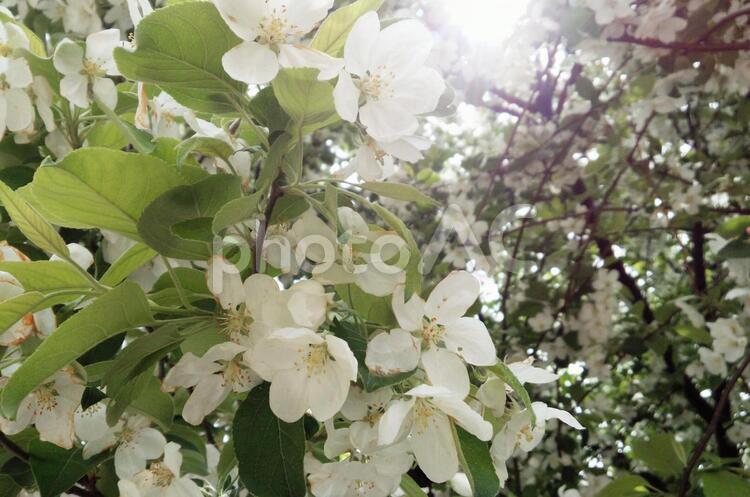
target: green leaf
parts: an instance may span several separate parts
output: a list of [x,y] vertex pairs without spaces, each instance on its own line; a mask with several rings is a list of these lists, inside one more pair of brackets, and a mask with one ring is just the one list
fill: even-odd
[[599,497],[642,497],[650,494],[647,481],[641,477],[633,475],[626,475],[617,478],[608,484],[596,494]]
[[201,322],[186,328],[181,328],[175,324],[170,324],[161,327],[151,333],[146,334],[130,342],[115,358],[102,380],[102,385],[106,386],[110,395],[116,396],[121,389],[141,374],[152,370],[157,361],[180,345],[185,339],[206,329],[212,322],[207,323]]
[[231,200],[222,206],[216,214],[212,223],[212,229],[213,233],[217,234],[221,232],[226,228],[250,219],[259,214],[258,208],[258,204],[262,197],[262,191],[248,196],[245,196]]
[[63,261],[33,261],[31,262],[0,262],[0,270],[12,274],[27,292],[38,292],[46,294],[63,290],[79,291],[84,292],[91,289],[91,284],[88,279],[68,263]]
[[118,125],[111,121],[100,121],[95,123],[92,127],[87,130],[86,141],[88,146],[96,147],[109,148],[118,150],[127,146],[129,142],[123,132]]
[[407,497],[427,497],[427,495],[421,488],[408,474],[404,474],[401,479],[400,487],[404,492]]
[[332,327],[333,333],[338,337],[346,341],[358,362],[358,372],[364,388],[367,392],[372,392],[380,388],[397,384],[412,376],[415,370],[408,372],[387,376],[378,376],[371,374],[365,363],[365,358],[367,349],[368,339],[354,324],[342,321],[335,321]]
[[304,497],[306,493],[306,484],[303,466],[303,461],[305,450],[305,437],[302,419],[292,423],[286,423],[277,418],[271,410],[269,403],[269,384],[263,384],[250,391],[236,413],[233,428],[234,447],[238,463],[240,479],[249,492],[257,497]]
[[739,259],[750,258],[750,237],[746,233],[742,233],[741,236],[730,241],[718,252],[717,257],[724,259]]
[[142,20],[135,31],[135,52],[120,47],[113,52],[120,72],[129,79],[156,84],[182,104],[197,111],[213,113],[227,113],[236,111],[235,103],[242,100],[246,86],[231,79],[222,68],[222,56],[241,41],[227,26],[211,2],[187,2],[181,4],[159,9]]
[[392,311],[391,297],[376,297],[367,293],[354,284],[347,285],[335,285],[336,293],[353,309],[354,309],[359,317],[366,321],[390,328],[397,327],[396,319]]
[[100,459],[94,458],[84,460],[82,456],[82,448],[67,450],[50,443],[34,440],[29,446],[30,465],[42,497],[54,497],[70,489],[80,479],[96,466]]
[[249,109],[262,125],[268,128],[271,132],[285,130],[289,121],[289,117],[284,111],[274,93],[273,88],[269,86],[261,90],[251,101],[249,105]]
[[46,296],[38,292],[28,292],[6,300],[0,303],[0,333],[3,333],[25,316],[30,313],[39,311],[57,304],[65,303],[80,294],[75,291],[69,292],[61,292]]
[[738,237],[744,233],[750,225],[750,215],[743,215],[741,216],[736,216],[722,223],[717,229],[717,233],[721,236],[725,238]]
[[99,281],[103,284],[109,286],[114,286],[125,280],[127,277],[158,255],[154,250],[143,244],[139,243],[132,246],[113,263]]
[[52,222],[68,227],[81,229],[94,228],[111,229],[139,241],[137,222],[146,206],[159,195],[185,182],[175,168],[152,156],[99,148],[85,148],[71,152],[58,165],[39,168],[32,184],[32,195]]
[[366,13],[372,11],[377,11],[383,3],[383,0],[358,0],[350,5],[337,9],[326,19],[317,32],[311,44],[312,47],[336,57],[343,55],[346,40],[357,19]]
[[11,377],[2,392],[0,403],[5,417],[14,418],[19,404],[28,394],[54,374],[103,341],[123,331],[154,322],[143,292],[136,283],[127,282],[108,292],[61,324],[55,332],[44,340],[41,344],[21,365]]
[[0,497],[16,497],[21,490],[21,486],[18,485],[13,478],[9,476],[4,474],[0,474]]
[[491,371],[514,390],[519,396],[525,408],[529,410],[532,420],[532,425],[536,423],[536,416],[532,407],[531,406],[532,403],[529,394],[523,385],[509,368],[503,362],[499,361],[494,365],[488,368]]
[[632,453],[632,457],[640,460],[646,464],[651,470],[658,474],[667,476],[681,474],[685,464],[685,453],[684,449],[675,439],[673,434],[667,433],[657,433],[649,437],[649,439],[634,440],[630,442]]
[[0,181],[0,200],[13,221],[28,239],[44,251],[63,257],[69,257],[69,252],[64,240],[46,220],[25,200],[6,185]]
[[307,211],[311,207],[308,201],[305,197],[288,194],[282,194],[277,200],[271,215],[270,224],[289,223],[295,220]]
[[379,182],[365,182],[359,185],[363,189],[376,193],[381,196],[409,202],[414,202],[421,204],[435,206],[441,205],[438,202],[423,193],[418,189],[410,185],[397,183]]
[[138,224],[139,233],[145,242],[162,255],[173,258],[192,260],[206,260],[212,256],[212,249],[210,241],[199,239],[188,239],[180,236],[175,231],[175,226],[188,221],[204,218],[211,218],[230,200],[240,197],[242,193],[241,178],[231,175],[215,175],[193,185],[180,186],[165,193],[152,202],[145,210],[141,220]]
[[120,131],[129,144],[133,145],[134,149],[143,154],[150,154],[155,148],[152,135],[142,129],[138,129],[135,125],[125,120],[114,111],[105,106],[102,102],[96,101],[97,105],[107,116],[110,120]]
[[181,142],[176,148],[177,158],[177,166],[180,168],[187,158],[191,153],[198,153],[205,156],[216,157],[222,159],[225,163],[229,163],[229,159],[235,152],[232,146],[225,141],[215,138],[198,136],[194,136]]
[[34,31],[29,28],[23,23],[4,13],[0,12],[0,20],[4,23],[10,23],[14,24],[22,29],[28,38],[31,52],[40,57],[45,57],[46,55],[45,44],[37,35]]
[[219,486],[220,489],[224,480],[229,474],[233,468],[237,466],[237,460],[234,449],[233,440],[230,439],[224,446],[221,452],[219,461],[217,467],[217,471]]
[[706,473],[701,476],[701,480],[705,497],[750,497],[750,481],[735,474],[728,471],[720,471],[718,472]]
[[[283,69],[272,83],[274,93],[283,109],[291,118],[294,123],[294,129],[299,131],[302,135],[308,134],[320,128],[336,123],[340,119],[335,109],[333,97],[333,87],[330,83],[317,80],[317,70],[311,69]],[[293,135],[297,135],[296,130]]]
[[135,389],[137,395],[135,397],[128,407],[150,418],[157,423],[162,430],[168,430],[172,424],[175,413],[175,408],[172,396],[161,390],[161,381],[150,372],[143,375],[145,379],[142,383],[138,381],[139,387]]
[[495,497],[500,489],[500,485],[489,450],[489,445],[463,429],[453,424],[454,434],[457,444],[459,459],[471,485],[473,497]]

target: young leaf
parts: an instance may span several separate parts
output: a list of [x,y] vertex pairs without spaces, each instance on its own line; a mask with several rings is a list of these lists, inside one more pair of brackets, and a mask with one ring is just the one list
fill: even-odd
[[[138,225],[139,234],[148,245],[164,256],[180,259],[195,260],[207,260],[211,255],[211,232],[209,224],[205,234],[209,240],[179,236],[175,231],[176,226],[185,226],[184,222],[211,218],[230,200],[240,197],[242,193],[240,177],[231,175],[215,175],[193,185],[180,186],[167,192],[155,200],[146,208]],[[199,232],[205,226],[201,222]]]
[[363,189],[376,193],[381,196],[403,201],[408,202],[415,202],[419,204],[434,206],[440,205],[438,202],[423,193],[418,189],[409,185],[399,183],[377,182],[365,182],[359,185]]
[[251,390],[236,413],[233,426],[233,438],[235,451],[238,463],[240,479],[250,493],[258,497],[304,497],[306,493],[306,485],[303,466],[305,447],[305,436],[303,423],[301,419],[293,423],[286,423],[277,418],[271,410],[269,403],[270,385],[264,384]]
[[[274,92],[281,106],[294,122],[293,126],[304,135],[323,127],[328,126],[338,121],[339,117],[335,109],[333,97],[333,87],[330,83],[317,80],[317,71],[312,69],[285,69],[280,72],[272,84]],[[298,132],[294,132],[295,137]]]
[[312,48],[325,52],[335,57],[339,57],[343,54],[345,43],[348,36],[356,21],[364,14],[371,11],[377,11],[383,3],[383,0],[359,0],[351,4],[336,10],[326,19],[317,32],[311,44]]
[[103,285],[112,286],[117,285],[142,266],[157,256],[157,252],[143,244],[139,243],[132,246],[113,263],[102,277],[100,281]]
[[0,403],[4,416],[14,418],[19,405],[26,396],[51,376],[100,343],[117,333],[154,322],[147,301],[140,287],[133,282],[127,282],[108,292],[61,324],[55,332],[44,340],[41,344],[21,365],[11,377],[2,392]]
[[39,168],[32,184],[32,196],[54,223],[71,228],[101,228],[116,231],[134,239],[139,240],[136,224],[146,206],[160,194],[186,182],[175,169],[155,157],[100,148],[85,148],[71,152],[56,166]]
[[69,263],[62,261],[33,261],[31,262],[0,262],[0,270],[12,274],[27,292],[38,292],[46,294],[64,290],[85,292],[91,289],[90,281]]
[[116,357],[111,363],[109,369],[102,379],[102,384],[106,386],[109,395],[116,396],[121,389],[139,375],[152,369],[156,362],[178,346],[187,338],[212,326],[214,322],[202,322],[186,328],[181,328],[175,324],[170,324],[161,327],[151,333],[146,334],[130,342]]
[[454,424],[454,437],[457,443],[459,457],[462,467],[468,478],[472,491],[473,497],[495,497],[500,489],[500,482],[495,471],[488,444],[480,440],[460,427]]
[[744,478],[728,471],[722,471],[718,472],[706,473],[701,476],[701,481],[705,497],[750,497],[750,481],[746,478]]
[[404,493],[408,497],[427,497],[427,495],[421,488],[407,473],[402,476],[400,487]]
[[0,303],[0,333],[4,333],[20,320],[30,313],[38,311],[51,306],[56,302],[39,292],[28,292],[6,300]]
[[187,158],[191,153],[198,153],[207,156],[221,158],[225,163],[229,163],[230,157],[234,154],[234,150],[231,145],[224,141],[217,138],[204,137],[198,136],[194,136],[183,141],[176,147],[177,161],[178,168],[181,167]]
[[197,111],[213,113],[227,113],[236,111],[235,102],[240,101],[245,93],[245,85],[231,79],[222,68],[222,56],[241,41],[227,26],[211,2],[187,2],[159,9],[142,20],[135,31],[135,42],[136,50],[132,51],[121,48],[115,49],[114,56],[121,74],[130,79],[156,84],[182,104]]
[[35,480],[38,484],[41,497],[54,497],[70,489],[78,480],[84,476],[101,461],[102,457],[92,458],[87,460],[83,458],[81,448],[67,450],[50,443],[34,440],[29,447],[30,464]]
[[0,200],[13,221],[28,239],[44,251],[63,257],[69,257],[69,251],[63,239],[57,232],[32,206],[2,182],[0,182]]
[[529,410],[532,420],[532,424],[536,424],[536,416],[531,405],[531,399],[526,389],[511,370],[503,362],[499,361],[495,365],[488,368],[515,391],[519,396],[525,408]]
[[216,214],[212,223],[212,229],[213,233],[217,234],[221,233],[224,229],[247,220],[259,214],[258,209],[258,204],[262,196],[262,191],[248,196],[245,196],[231,200],[222,206]]

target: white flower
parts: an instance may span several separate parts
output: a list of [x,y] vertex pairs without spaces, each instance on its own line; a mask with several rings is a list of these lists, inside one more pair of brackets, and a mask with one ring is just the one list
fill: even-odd
[[62,18],[65,31],[76,34],[80,36],[84,36],[102,29],[102,22],[97,11],[97,5],[95,0],[66,0]]
[[122,479],[128,479],[146,468],[148,460],[152,460],[161,457],[167,441],[159,431],[150,427],[150,421],[143,416],[135,415],[119,421],[115,426],[111,427],[106,423],[106,403],[100,402],[89,407],[85,410],[78,409],[75,419],[75,429],[77,437],[85,442],[83,449],[83,458],[88,459],[115,446],[114,463],[117,476]]
[[547,406],[544,402],[534,402],[531,407],[536,417],[536,424],[532,423],[531,412],[527,409],[514,412],[510,419],[494,437],[491,446],[491,455],[499,478],[503,485],[507,477],[506,462],[513,454],[517,448],[524,452],[531,452],[541,441],[545,432],[546,420],[557,419],[578,430],[585,429],[569,412]]
[[75,375],[71,367],[57,373],[27,396],[21,403],[14,422],[0,417],[0,431],[6,434],[11,435],[19,433],[32,423],[40,434],[40,440],[52,443],[62,448],[69,449],[73,447],[75,437],[74,426],[74,417],[85,388],[84,382]]
[[[56,328],[56,320],[53,310],[48,308],[37,312],[28,314],[0,335],[0,346],[8,347],[11,346],[18,346],[25,342],[30,336],[48,336]],[[15,277],[8,273],[0,271],[0,302],[16,297],[24,293],[24,289]],[[0,260],[4,260],[1,256]]]
[[[94,255],[85,247],[78,243],[69,243],[67,246],[71,260],[81,268],[85,270],[92,266],[94,263]],[[51,261],[58,261],[63,260],[58,256],[53,254],[50,258]]]
[[[477,398],[481,403],[489,408],[497,418],[501,417],[505,411],[506,406],[507,392],[511,388],[503,381],[495,376],[491,376],[485,383],[481,385],[477,393]],[[524,361],[508,364],[508,369],[514,374],[521,384],[529,383],[536,384],[543,384],[553,382],[558,379],[559,376],[544,369],[532,366],[532,357]]]
[[0,57],[0,138],[4,135],[6,128],[14,132],[20,132],[32,126],[34,117],[32,101],[27,92],[27,88],[33,84],[33,77],[27,61],[23,58],[16,58],[11,56],[12,51],[18,48],[29,48],[28,39],[21,29],[13,24],[0,24],[0,46],[6,54]]
[[625,18],[630,16],[634,13],[630,6],[630,0],[587,0],[586,5],[594,11],[596,23],[600,25],[606,25],[611,23],[617,19]]
[[372,230],[360,214],[348,207],[339,207],[337,213],[341,234],[337,237],[336,232],[310,211],[297,220],[289,231],[283,234],[273,235],[266,245],[265,251],[273,266],[297,270],[307,258],[315,264],[311,271],[315,280],[323,284],[337,285],[354,283],[365,292],[377,296],[390,295],[396,286],[404,281],[404,274],[402,266],[389,264],[392,257],[400,256],[400,250],[405,248],[405,241],[392,232]]
[[402,475],[412,466],[413,458],[397,447],[396,450],[388,449],[372,456],[365,462],[346,460],[337,462],[322,464],[306,459],[306,470],[309,474],[308,478],[312,494],[316,497],[387,497],[396,492],[399,487]]
[[708,324],[713,341],[713,347],[714,351],[721,354],[727,362],[732,363],[737,361],[743,356],[748,340],[740,323],[735,319],[729,319],[723,318]]
[[179,445],[173,442],[168,442],[165,447],[163,460],[151,463],[149,468],[136,474],[131,480],[123,480],[119,482],[121,494],[128,497],[203,497],[200,487],[188,476],[181,476],[182,458]]
[[224,20],[233,32],[244,41],[229,51],[222,58],[223,67],[232,78],[250,84],[264,84],[274,79],[281,67],[314,67],[322,70],[322,76],[328,79],[333,78],[341,66],[340,62],[318,51],[299,45],[301,38],[312,30],[316,24],[323,20],[333,5],[333,0],[213,0]]
[[181,138],[184,133],[184,127],[180,121],[181,119],[189,123],[193,123],[197,122],[193,112],[180,104],[166,92],[162,92],[157,97],[152,100],[151,122],[149,127],[153,132],[154,136],[163,137]]
[[246,392],[262,382],[243,361],[241,356],[246,352],[245,348],[232,342],[226,342],[212,347],[200,358],[189,352],[182,356],[178,362],[167,374],[163,382],[163,390],[169,392],[173,391],[178,387],[193,388],[192,393],[183,407],[182,416],[187,422],[193,425],[199,425],[207,415],[214,411],[232,392],[238,393]]
[[378,13],[370,12],[358,19],[345,44],[345,68],[340,74],[334,93],[336,107],[340,117],[353,123],[358,117],[370,136],[380,142],[393,142],[412,135],[417,131],[418,124],[416,116],[433,111],[446,87],[438,72],[424,65],[432,48],[431,33],[420,23],[413,20],[399,21],[381,30]]
[[687,20],[675,15],[677,7],[665,1],[648,10],[648,14],[638,17],[639,24],[635,31],[635,36],[641,38],[655,38],[665,43],[674,42],[677,37],[677,33],[682,30],[687,26]]
[[424,138],[415,136],[407,136],[391,142],[378,142],[370,138],[359,147],[349,166],[337,172],[335,176],[343,179],[356,172],[364,181],[378,181],[386,179],[395,173],[395,159],[413,163],[423,159],[422,151],[430,147],[430,141]]
[[320,283],[308,280],[297,282],[289,289],[282,292],[277,282],[269,276],[262,274],[252,274],[243,284],[238,270],[219,255],[209,261],[207,275],[208,287],[217,298],[224,311],[222,316],[223,330],[232,341],[250,350],[272,330],[287,327],[302,327],[316,329],[325,321],[329,297]]
[[[248,146],[243,140],[232,135],[222,128],[202,119],[196,119],[192,113],[186,113],[181,115],[196,133],[196,136],[203,136],[218,139],[223,141],[230,145],[235,151],[229,159],[229,164],[234,171],[246,181],[250,180],[252,169],[253,161],[251,153],[247,150]],[[214,158],[208,165],[218,170],[229,170],[230,168],[220,158]]]
[[720,353],[706,347],[701,347],[698,351],[701,361],[709,373],[716,375],[723,376],[727,376],[727,366],[724,358]]
[[408,399],[393,401],[380,419],[379,428],[379,444],[388,445],[404,437],[420,467],[431,481],[440,483],[445,482],[455,475],[458,470],[458,454],[452,426],[453,421],[481,440],[486,441],[491,439],[493,431],[492,425],[463,401],[469,393],[469,379],[464,365],[456,356],[444,350],[437,349],[428,351],[422,354],[422,363],[430,383],[420,385],[406,392]]
[[688,303],[691,297],[681,297],[673,301],[676,306],[685,314],[693,326],[697,328],[702,328],[705,324],[705,320],[702,314],[694,307]]
[[52,107],[54,95],[53,91],[47,79],[41,76],[34,76],[31,88],[32,98],[39,114],[48,132],[53,131],[57,128],[52,111]]
[[305,328],[286,328],[274,331],[271,335],[256,346],[252,353],[251,360],[253,367],[264,379],[271,382],[270,397],[270,406],[277,417],[287,422],[293,422],[300,418],[308,409],[318,421],[324,421],[332,417],[340,410],[346,399],[351,382],[357,381],[357,361],[345,341],[330,335],[323,336]]
[[532,317],[528,321],[529,326],[536,332],[540,333],[551,329],[554,323],[554,317],[551,310],[546,305],[543,310]]
[[[483,322],[475,318],[463,317],[480,294],[480,285],[478,280],[468,272],[458,271],[450,274],[435,287],[426,302],[415,294],[408,302],[404,302],[404,286],[399,286],[393,294],[392,301],[393,310],[401,329],[378,335],[368,344],[366,363],[370,369],[381,374],[391,374],[412,370],[419,358],[419,343],[428,350],[440,347],[448,350],[464,359],[467,363],[479,366],[493,365],[497,360],[494,344]],[[408,332],[414,335],[414,347],[410,346],[405,336]]]
[[382,388],[372,392],[366,392],[356,385],[349,389],[349,394],[341,410],[341,414],[351,422],[347,432],[351,446],[362,452],[368,453],[374,451],[378,444],[378,433],[379,421],[393,396],[391,388]]
[[64,75],[60,83],[60,93],[74,105],[81,108],[88,108],[93,97],[110,109],[114,109],[117,103],[117,92],[114,82],[105,76],[110,75],[114,76],[119,74],[112,55],[114,48],[120,45],[120,32],[116,29],[109,29],[91,34],[86,38],[85,50],[78,44],[68,39],[63,40],[56,48],[53,59],[55,68]]

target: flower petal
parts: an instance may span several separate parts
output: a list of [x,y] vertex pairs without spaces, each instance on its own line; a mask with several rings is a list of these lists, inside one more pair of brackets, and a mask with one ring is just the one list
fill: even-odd
[[479,281],[467,271],[454,271],[437,284],[427,300],[425,308],[425,314],[430,317],[435,317],[439,323],[446,323],[462,317],[479,296],[480,290]]
[[333,92],[335,107],[337,112],[342,119],[351,122],[355,122],[359,112],[359,101],[361,92],[354,83],[348,72],[342,71],[339,76],[338,81]]
[[267,46],[251,41],[246,41],[226,52],[222,58],[223,67],[229,76],[236,80],[255,85],[268,83],[275,78],[279,70],[279,65],[276,54]]

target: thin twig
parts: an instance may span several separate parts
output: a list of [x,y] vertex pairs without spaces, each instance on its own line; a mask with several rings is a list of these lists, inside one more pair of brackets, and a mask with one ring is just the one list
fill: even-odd
[[718,428],[722,417],[722,412],[729,399],[732,390],[750,363],[750,349],[747,349],[743,360],[737,368],[733,375],[728,380],[714,409],[712,418],[707,429],[694,449],[682,475],[681,488],[678,497],[686,497],[690,487],[690,477],[701,456],[706,449],[711,438]]

